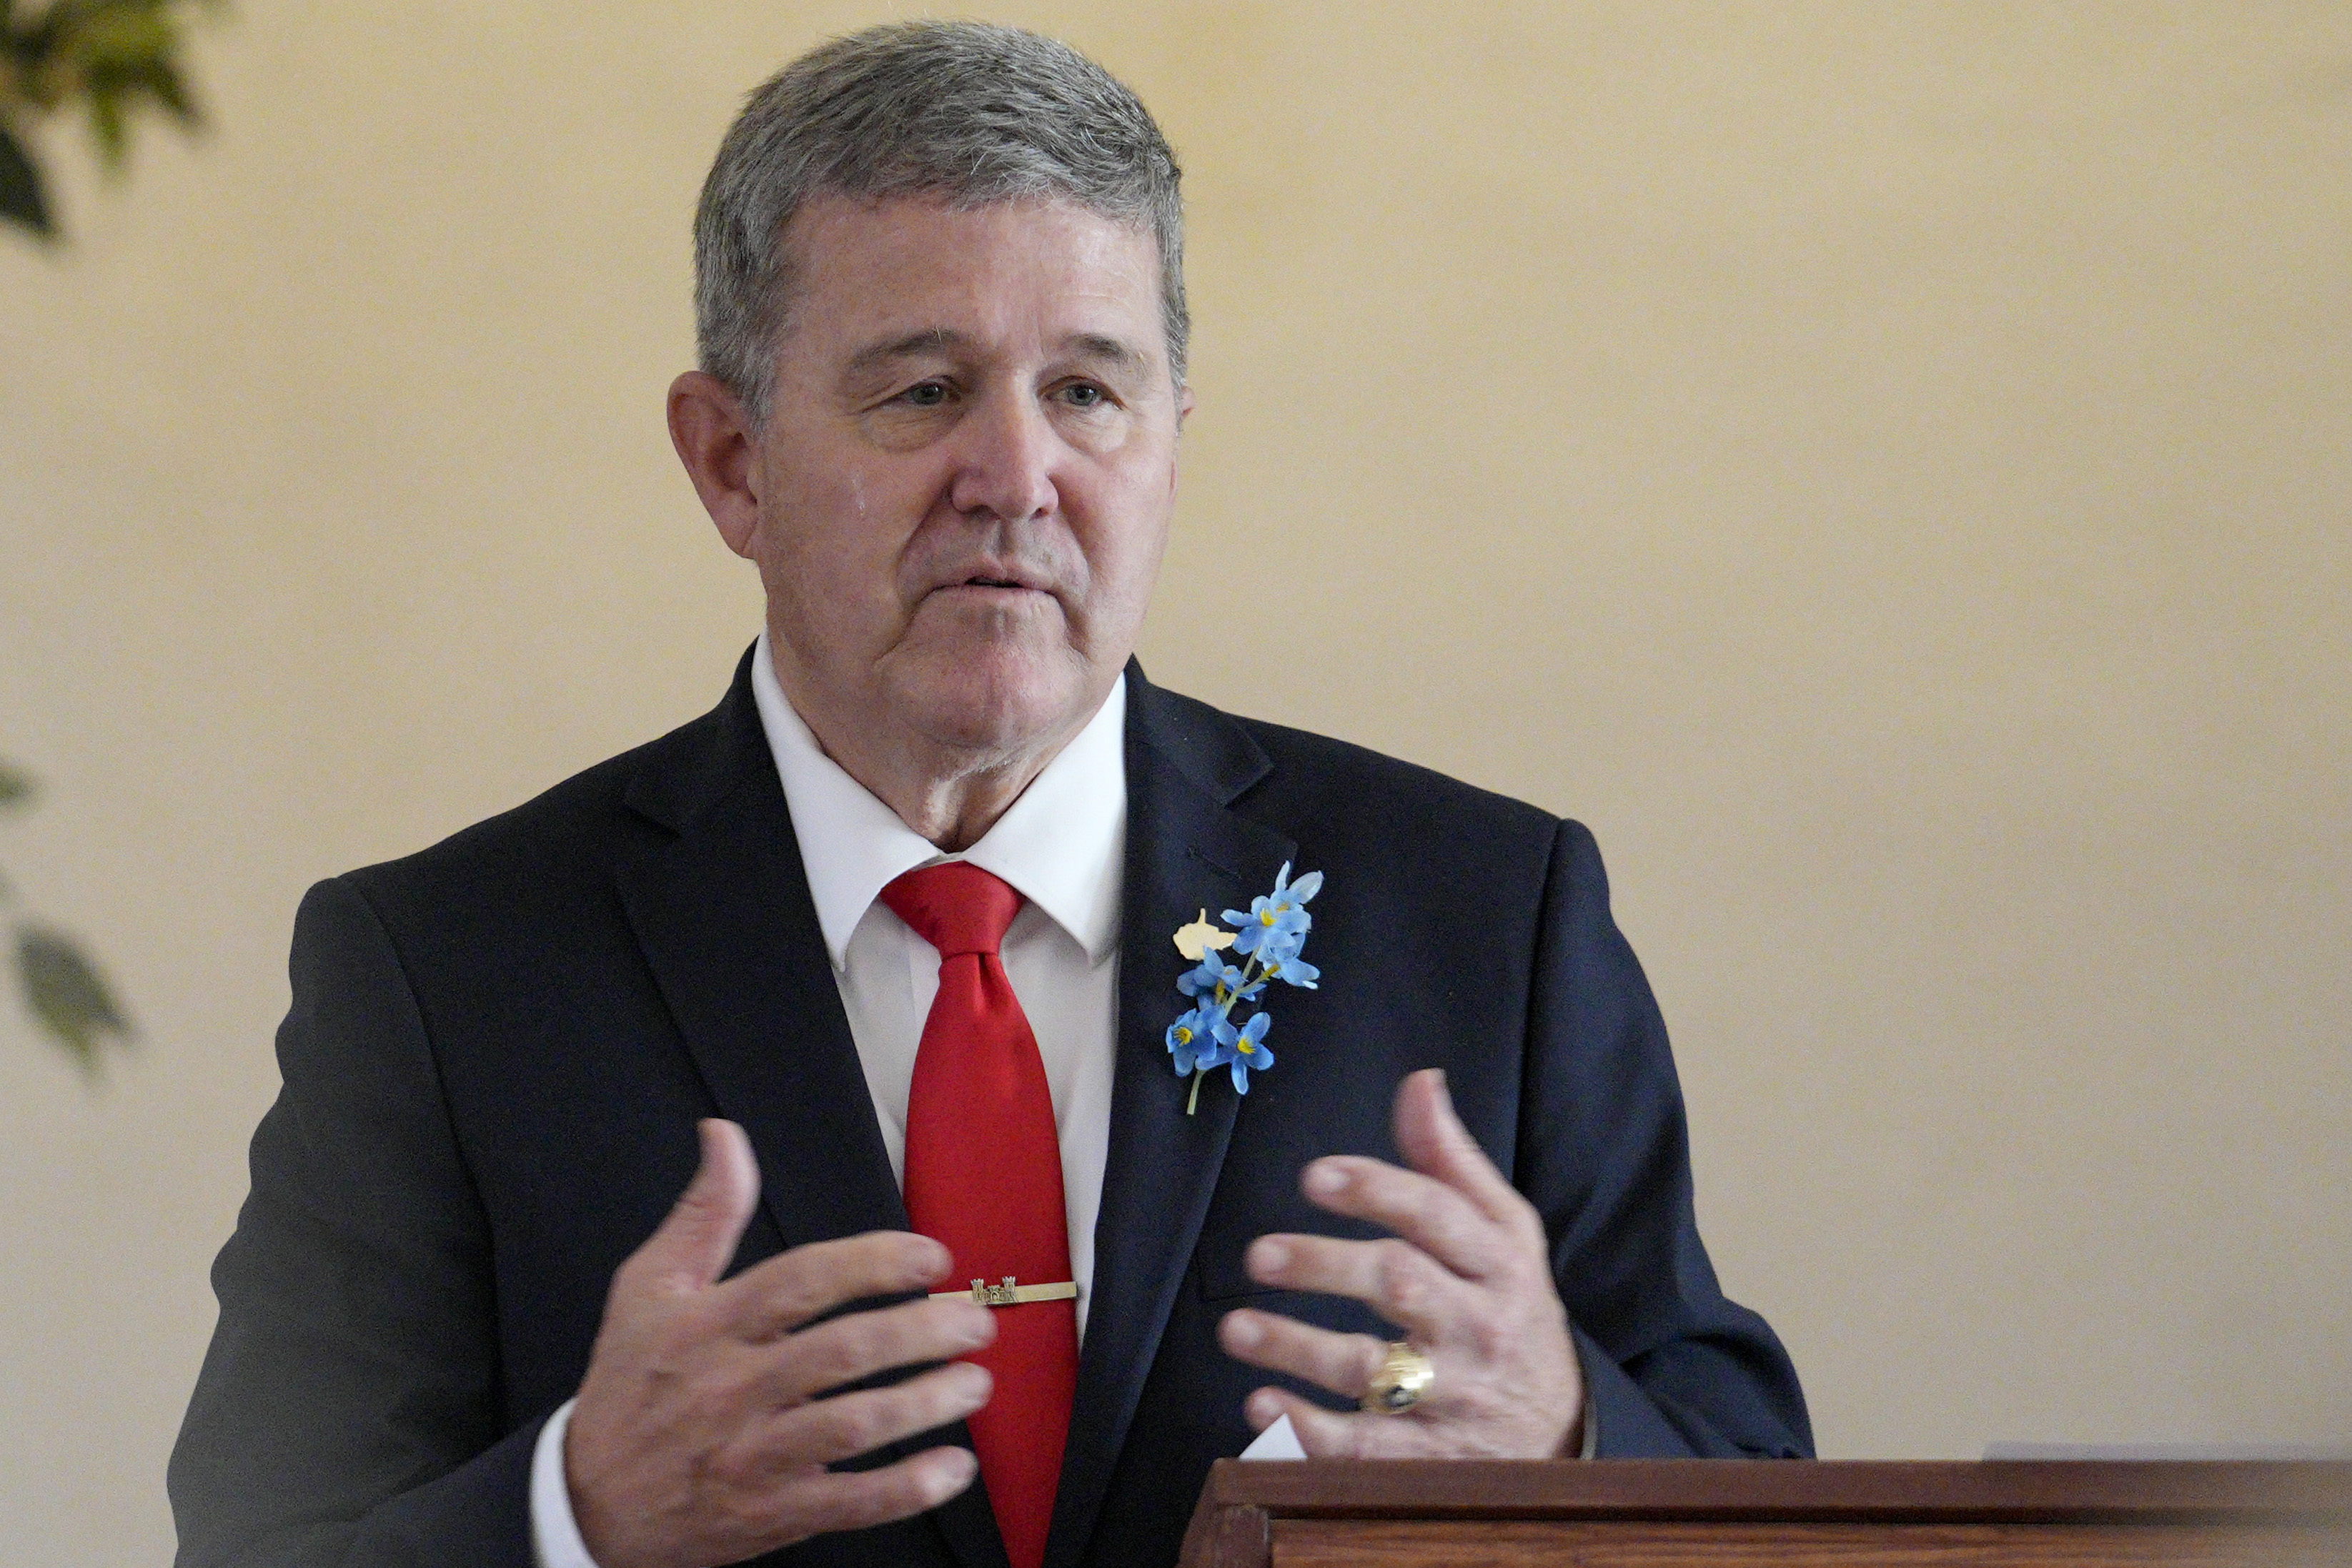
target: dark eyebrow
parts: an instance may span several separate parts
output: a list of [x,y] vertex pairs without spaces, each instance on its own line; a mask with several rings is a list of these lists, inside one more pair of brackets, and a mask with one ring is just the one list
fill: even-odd
[[962,341],[958,333],[947,328],[932,328],[893,341],[867,347],[852,357],[845,368],[850,374],[861,374],[898,360],[931,353],[954,346]]

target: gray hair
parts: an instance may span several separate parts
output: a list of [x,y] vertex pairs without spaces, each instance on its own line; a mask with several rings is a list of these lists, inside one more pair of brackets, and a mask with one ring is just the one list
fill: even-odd
[[772,388],[772,353],[786,322],[793,279],[782,234],[803,205],[817,195],[939,197],[961,209],[1028,199],[1065,199],[1105,217],[1149,229],[1159,244],[1163,326],[1172,377],[1182,384],[1190,330],[1182,274],[1181,169],[1158,126],[1135,93],[1067,44],[1016,29],[972,22],[916,21],[881,25],[831,41],[798,58],[755,90],[726,135],[702,191],[696,223],[697,327],[700,365],[742,399],[755,420],[764,422]]

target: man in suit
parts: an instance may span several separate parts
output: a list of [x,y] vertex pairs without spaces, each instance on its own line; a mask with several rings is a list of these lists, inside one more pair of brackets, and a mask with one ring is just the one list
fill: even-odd
[[[1593,841],[1577,825],[1339,742],[1231,717],[1150,685],[1130,658],[1172,513],[1186,334],[1175,161],[1139,101],[1092,63],[1048,39],[971,24],[904,24],[828,44],[757,92],[721,147],[698,223],[699,369],[671,388],[675,445],[722,539],[762,574],[768,625],[713,713],[417,856],[321,883],[298,917],[280,1099],[255,1135],[252,1194],[215,1271],[223,1314],[172,1466],[184,1563],[712,1565],[772,1553],[791,1563],[1128,1564],[1170,1563],[1208,1464],[1286,1415],[1310,1454],[1450,1457],[1804,1454],[1811,1441],[1792,1369],[1763,1321],[1722,1298],[1695,1229],[1681,1104],[1657,1010],[1613,922]],[[1178,929],[1242,909],[1305,980],[1283,868],[1320,872],[1307,985],[1254,996],[1279,1028],[1230,1042],[1189,1080]]]

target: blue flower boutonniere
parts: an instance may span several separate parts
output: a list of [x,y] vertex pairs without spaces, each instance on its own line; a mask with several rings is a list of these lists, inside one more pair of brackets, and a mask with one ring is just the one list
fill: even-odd
[[[1316,989],[1320,972],[1300,956],[1313,921],[1305,906],[1322,888],[1323,874],[1311,871],[1291,883],[1287,861],[1277,873],[1273,892],[1255,898],[1249,910],[1224,910],[1221,918],[1234,929],[1229,931],[1210,921],[1205,911],[1173,935],[1179,952],[1197,965],[1177,980],[1178,990],[1193,1004],[1170,1026],[1166,1038],[1176,1075],[1193,1079],[1186,1113],[1195,1113],[1202,1079],[1213,1068],[1228,1067],[1236,1093],[1247,1094],[1251,1073],[1272,1068],[1276,1058],[1265,1040],[1273,1022],[1260,999],[1271,981]],[[1255,1004],[1257,1011],[1237,1022],[1234,1010],[1244,1004]],[[1223,956],[1228,951],[1246,961],[1237,968]]]

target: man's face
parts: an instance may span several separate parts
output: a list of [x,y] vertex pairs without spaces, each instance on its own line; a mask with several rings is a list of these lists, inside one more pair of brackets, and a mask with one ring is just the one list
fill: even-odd
[[1132,649],[1161,557],[1172,509],[1180,401],[1171,384],[1160,315],[1159,254],[1151,234],[1061,202],[1007,204],[958,212],[931,201],[823,198],[803,209],[786,231],[797,277],[777,355],[770,416],[750,455],[758,516],[747,550],[762,572],[780,681],[824,735],[827,719],[965,753],[976,767],[1065,740],[1099,704]]

